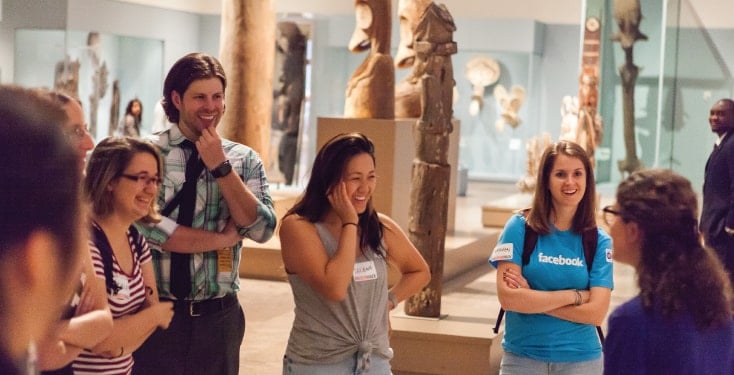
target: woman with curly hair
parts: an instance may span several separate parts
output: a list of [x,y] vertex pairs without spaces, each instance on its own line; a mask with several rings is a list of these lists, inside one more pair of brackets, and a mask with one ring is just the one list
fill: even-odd
[[688,180],[668,170],[638,171],[619,184],[615,204],[604,208],[604,219],[609,226],[614,248],[614,260],[633,266],[636,270],[640,292],[638,296],[617,308],[610,316],[608,322],[608,335],[604,350],[605,374],[734,374],[734,306],[731,287],[723,266],[714,253],[702,245],[697,226],[697,198]]

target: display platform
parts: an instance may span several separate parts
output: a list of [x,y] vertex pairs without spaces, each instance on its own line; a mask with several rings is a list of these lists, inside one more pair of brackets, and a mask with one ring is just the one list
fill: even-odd
[[519,193],[501,198],[490,202],[482,206],[482,213],[481,222],[484,227],[497,227],[502,228],[513,213],[521,209],[530,207],[533,195],[529,193]]

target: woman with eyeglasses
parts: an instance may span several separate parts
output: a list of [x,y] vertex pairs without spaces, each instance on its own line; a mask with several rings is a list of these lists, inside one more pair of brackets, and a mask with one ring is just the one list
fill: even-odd
[[[108,335],[112,328],[112,316],[107,304],[103,280],[96,278],[90,253],[86,251],[76,287],[67,302],[53,335],[38,343],[38,367],[43,375],[73,375],[71,364],[84,348],[94,347]],[[78,169],[78,175],[83,175],[87,153],[95,146],[91,136],[87,131],[83,111],[79,101],[63,93],[36,90],[37,94],[50,99],[65,115],[65,121],[58,124],[75,153],[75,162]],[[88,237],[84,232],[84,242]]]
[[105,279],[109,305],[114,319],[111,335],[91,350],[84,350],[73,363],[74,373],[98,373],[109,371],[118,374],[128,374],[132,372],[133,362],[132,354],[158,326],[166,330],[173,316],[172,302],[158,302],[155,276],[147,243],[142,235],[135,229],[133,222],[154,223],[160,220],[157,203],[158,190],[161,180],[162,160],[155,146],[149,142],[127,137],[111,137],[103,140],[95,147],[87,166],[84,191],[92,206],[92,231],[90,244],[96,275]]
[[728,278],[721,262],[710,249],[703,247],[698,229],[697,197],[688,180],[670,170],[643,170],[632,174],[618,186],[615,205],[603,209],[614,245],[614,260],[633,266],[636,271],[640,294],[617,308],[610,316],[608,322],[608,334],[604,350],[604,374],[696,374],[727,375],[734,374],[734,300]]
[[[613,285],[610,237],[595,225],[596,198],[594,178],[590,159],[582,147],[570,141],[560,141],[546,147],[539,164],[538,179],[532,205],[526,213],[518,213],[509,219],[489,260],[497,269],[497,291],[500,304],[506,310],[505,333],[502,345],[504,352],[500,367],[500,374],[601,374],[603,369],[602,350],[595,326],[601,325],[608,310]],[[537,234],[537,242],[526,265],[522,256],[527,226]],[[586,259],[584,253],[583,234],[596,231],[596,250],[593,259]]]

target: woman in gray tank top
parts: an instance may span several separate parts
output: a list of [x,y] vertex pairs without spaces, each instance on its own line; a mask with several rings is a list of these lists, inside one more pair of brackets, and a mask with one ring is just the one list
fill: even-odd
[[[305,193],[283,219],[280,227],[281,252],[295,300],[295,316],[284,359],[283,374],[391,374],[390,363],[392,352],[389,343],[389,312],[396,304],[419,291],[431,279],[428,265],[397,224],[390,218],[375,211],[370,198],[376,187],[374,146],[367,137],[359,133],[339,134],[326,143],[317,154]],[[388,262],[402,275],[396,284],[388,291],[386,267]]]

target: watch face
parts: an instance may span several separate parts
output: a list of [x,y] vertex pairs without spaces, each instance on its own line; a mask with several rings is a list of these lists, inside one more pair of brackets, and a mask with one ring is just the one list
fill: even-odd
[[600,26],[599,20],[595,17],[591,17],[587,19],[586,24],[586,29],[591,32],[594,32],[598,30]]

